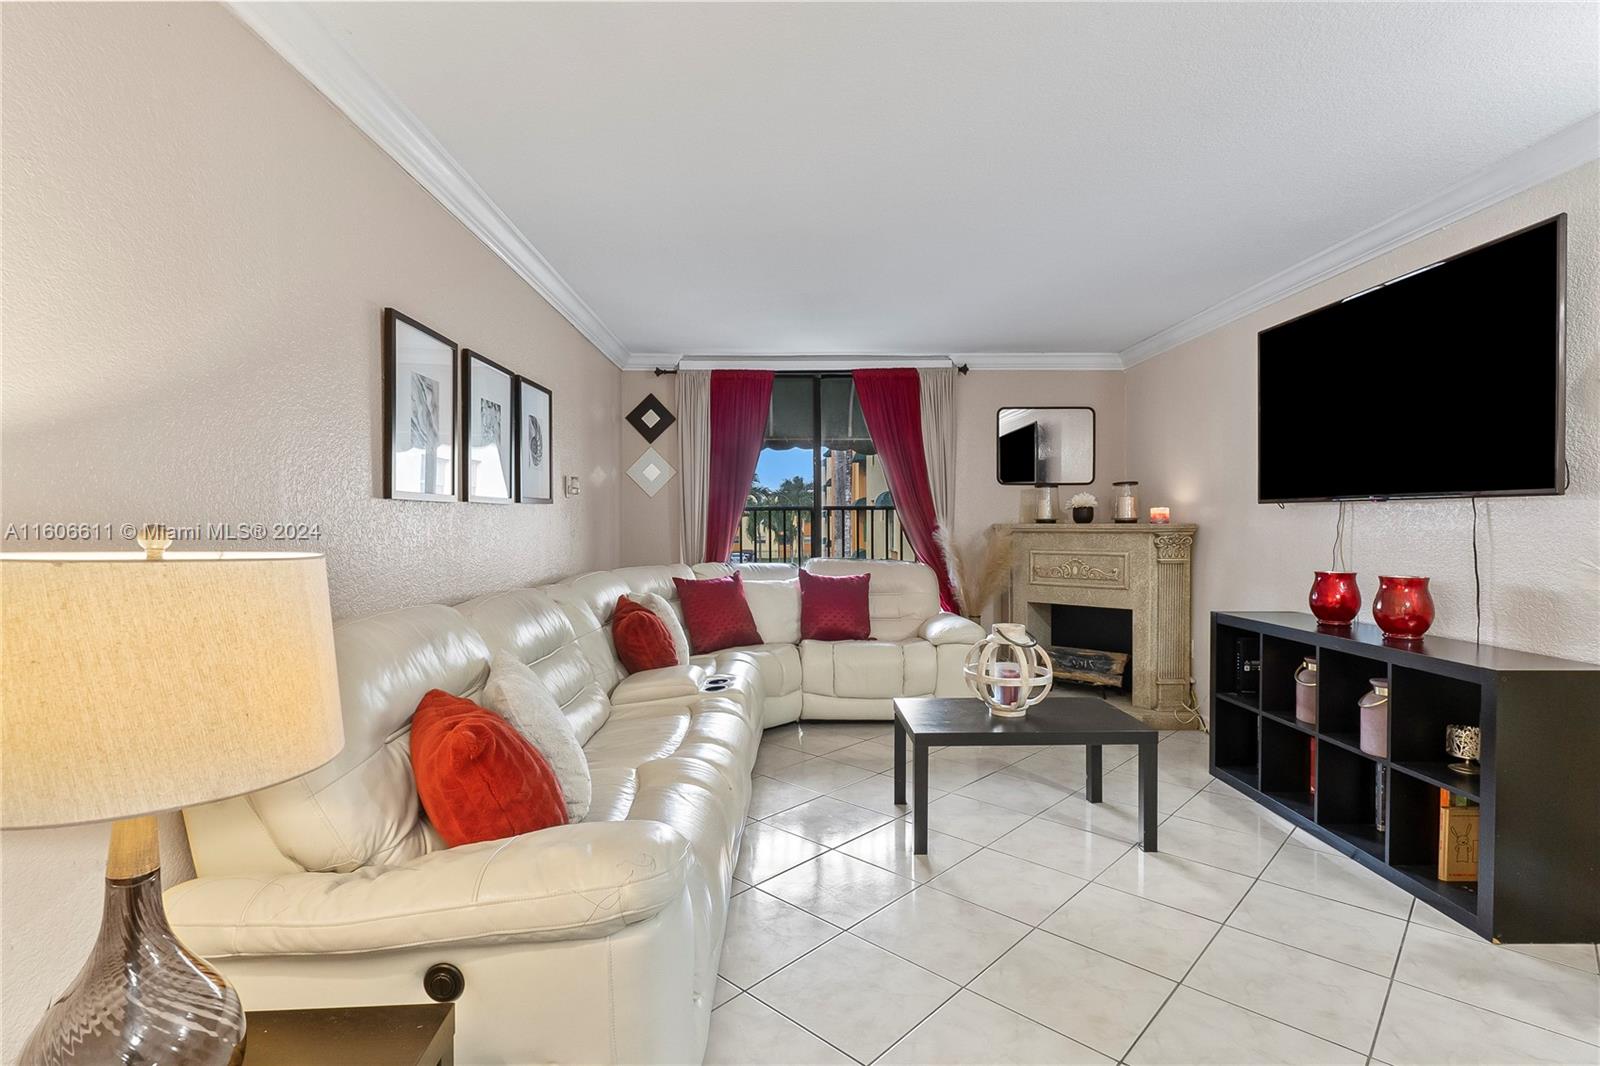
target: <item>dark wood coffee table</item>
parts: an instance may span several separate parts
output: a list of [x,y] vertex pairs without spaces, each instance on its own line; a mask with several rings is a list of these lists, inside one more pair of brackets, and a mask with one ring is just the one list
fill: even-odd
[[1023,718],[994,717],[977,698],[895,698],[894,803],[906,803],[906,742],[908,735],[914,750],[914,854],[927,853],[928,759],[930,746],[1041,745],[1081,745],[1085,747],[1087,776],[1086,799],[1094,804],[1102,800],[1102,744],[1130,744],[1138,746],[1140,849],[1151,853],[1157,850],[1156,774],[1159,732],[1100,699],[1089,697],[1052,697],[1029,709]]

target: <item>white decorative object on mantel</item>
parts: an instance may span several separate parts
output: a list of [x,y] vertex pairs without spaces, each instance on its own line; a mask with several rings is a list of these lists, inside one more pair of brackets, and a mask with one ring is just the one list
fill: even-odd
[[1030,636],[1025,626],[1015,623],[995,623],[989,636],[973,645],[965,658],[963,673],[970,688],[988,707],[991,714],[1007,717],[1020,717],[1049,694],[1053,685],[1053,670],[1048,654],[1040,644]]
[[653,448],[648,448],[627,471],[628,475],[649,496],[653,497],[665,486],[676,473],[675,469]]

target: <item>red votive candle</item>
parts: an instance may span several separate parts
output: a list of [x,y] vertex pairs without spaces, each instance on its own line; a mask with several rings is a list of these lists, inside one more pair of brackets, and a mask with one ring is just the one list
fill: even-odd
[[1149,519],[1152,524],[1169,524],[1171,516],[1169,507],[1163,506],[1151,506],[1149,513]]

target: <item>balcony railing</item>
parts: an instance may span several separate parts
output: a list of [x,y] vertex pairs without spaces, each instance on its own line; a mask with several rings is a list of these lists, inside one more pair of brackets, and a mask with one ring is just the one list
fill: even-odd
[[812,549],[812,526],[816,515],[810,506],[748,506],[742,516],[730,557],[733,561],[773,561],[799,563],[811,557],[902,560],[916,560],[916,555],[891,505],[822,506],[822,536],[815,553]]

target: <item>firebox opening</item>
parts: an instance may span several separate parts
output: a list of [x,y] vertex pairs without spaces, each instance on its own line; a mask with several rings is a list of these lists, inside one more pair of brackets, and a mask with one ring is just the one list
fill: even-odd
[[1054,604],[1050,607],[1051,623],[1050,645],[1122,653],[1128,656],[1127,666],[1122,675],[1120,691],[1131,695],[1134,669],[1132,654],[1132,612],[1126,609]]

